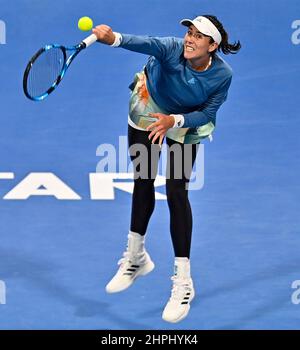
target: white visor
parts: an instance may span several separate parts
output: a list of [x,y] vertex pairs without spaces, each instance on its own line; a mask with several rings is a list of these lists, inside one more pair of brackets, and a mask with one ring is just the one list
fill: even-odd
[[194,25],[197,29],[199,31],[204,34],[212,37],[216,43],[220,44],[222,40],[222,37],[220,33],[214,24],[207,18],[203,16],[198,16],[200,17],[196,17],[194,20],[188,19],[184,19],[179,22],[183,25],[186,26]]

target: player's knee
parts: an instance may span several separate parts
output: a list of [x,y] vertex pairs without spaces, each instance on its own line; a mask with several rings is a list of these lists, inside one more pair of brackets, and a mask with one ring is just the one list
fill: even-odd
[[187,191],[185,187],[185,181],[167,180],[166,182],[166,189],[167,199],[169,204],[174,204],[178,203],[182,205],[182,202],[186,200],[187,198]]
[[134,190],[136,191],[148,193],[146,192],[153,192],[154,190],[154,181],[156,180],[148,179],[143,179],[139,178],[134,180]]

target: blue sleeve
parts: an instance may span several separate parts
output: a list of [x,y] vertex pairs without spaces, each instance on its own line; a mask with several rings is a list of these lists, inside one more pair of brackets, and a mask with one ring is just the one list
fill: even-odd
[[125,49],[136,52],[145,54],[156,57],[157,59],[162,61],[167,59],[171,55],[173,50],[174,50],[176,45],[175,38],[171,37],[161,37],[143,36],[139,36],[127,34],[122,34],[122,40],[119,46]]
[[226,101],[229,87],[231,83],[232,77],[230,76],[220,87],[217,92],[213,93],[201,107],[196,111],[189,113],[183,114],[184,118],[184,123],[183,128],[187,127],[196,128],[211,122],[215,123],[216,117],[216,113],[222,104]]

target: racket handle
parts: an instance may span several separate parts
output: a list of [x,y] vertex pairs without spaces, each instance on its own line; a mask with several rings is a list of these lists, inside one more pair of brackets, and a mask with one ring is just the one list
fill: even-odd
[[94,34],[92,34],[86,38],[81,42],[84,43],[86,48],[88,47],[97,41],[97,36]]

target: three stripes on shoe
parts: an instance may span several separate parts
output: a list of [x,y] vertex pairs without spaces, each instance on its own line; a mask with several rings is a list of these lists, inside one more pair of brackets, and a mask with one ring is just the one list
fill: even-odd
[[130,268],[129,268],[125,271],[131,271],[129,272],[124,272],[123,275],[129,275],[129,276],[133,275],[134,271],[135,273],[136,271],[140,266],[141,265],[131,265]]

